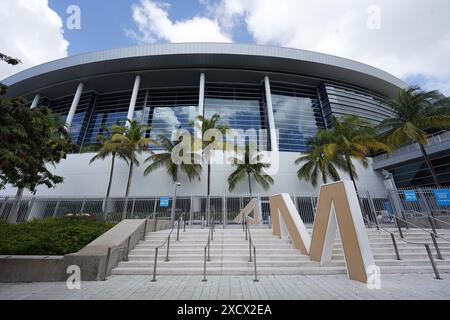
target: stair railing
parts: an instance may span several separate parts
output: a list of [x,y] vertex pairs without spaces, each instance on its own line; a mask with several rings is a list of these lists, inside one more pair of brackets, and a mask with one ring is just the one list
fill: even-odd
[[204,269],[202,282],[206,282],[207,280],[207,262],[211,262],[210,249],[211,243],[214,239],[215,225],[215,219],[210,219],[209,226],[208,237],[206,245],[204,248]]
[[[428,256],[435,275],[435,279],[440,280],[442,280],[435,262],[434,258],[430,249],[429,244],[409,241],[405,239],[402,237],[400,237],[399,240],[407,244],[415,245],[424,246]],[[394,249],[396,254],[397,260],[401,260],[401,259],[396,239],[396,235],[392,232],[380,226],[379,230],[387,233],[390,234]],[[363,219],[367,222],[365,223],[369,223],[369,222],[364,216]]]
[[[416,228],[422,230],[430,235],[431,238],[434,246],[436,250],[437,254],[439,260],[444,260],[444,258],[442,257],[440,249],[436,240],[437,235],[436,237],[435,233],[429,231],[423,228],[403,219],[396,216],[394,219],[396,222],[397,227],[401,238],[405,238],[401,228],[399,221],[403,222]],[[441,239],[445,241],[450,242],[449,240],[442,237],[438,237]]]
[[[244,230],[246,235],[246,239],[249,243],[249,263],[253,262],[254,264],[254,276],[255,274],[254,282],[258,282],[257,270],[256,253],[256,247],[253,242],[250,230],[247,219],[247,215],[244,215],[243,220]],[[253,250],[253,259],[252,256],[252,248]]]
[[179,232],[181,216],[175,223],[174,223],[170,232],[168,236],[163,243],[155,248],[155,253],[153,271],[153,277],[151,281],[152,282],[156,282],[156,278],[157,266],[159,249],[163,249],[166,245],[166,257],[165,262],[169,262],[170,260],[169,256],[170,254],[170,242],[173,231],[174,232],[175,228],[175,224],[176,224],[177,230],[177,241],[179,241]]
[[447,222],[437,218],[433,216],[433,211],[431,211],[431,215],[428,215],[418,211],[414,210],[409,210],[405,213],[411,212],[416,215],[419,215],[425,218],[427,218],[431,228],[432,228],[433,232],[436,236],[446,240],[446,239],[439,236],[437,232],[437,227],[435,223],[436,222],[450,226],[450,223]]

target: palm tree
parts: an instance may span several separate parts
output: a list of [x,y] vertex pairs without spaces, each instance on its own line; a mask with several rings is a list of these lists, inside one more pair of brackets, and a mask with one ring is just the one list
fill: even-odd
[[[211,175],[211,157],[213,149],[220,149],[224,150],[227,148],[227,144],[222,141],[215,141],[213,138],[212,141],[205,141],[202,138],[202,143],[203,157],[207,163],[207,196],[210,197]],[[220,115],[216,114],[209,119],[203,116],[197,116],[197,123],[193,124],[200,128],[203,138],[208,130],[218,130],[221,134],[225,134],[228,129],[228,126],[219,124],[220,119]]]
[[[174,183],[178,181],[178,176],[180,170],[184,172],[188,177],[190,182],[197,177],[200,181],[200,175],[203,167],[199,164],[193,163],[185,163],[177,164],[173,161],[172,156],[174,149],[181,141],[175,144],[170,139],[163,135],[159,135],[159,141],[165,152],[157,153],[153,154],[144,161],[147,162],[151,162],[144,172],[144,175],[148,175],[152,172],[160,168],[165,167],[168,174],[171,176]],[[179,156],[183,156],[182,154]]]
[[105,211],[110,195],[114,172],[116,156],[123,160],[128,164],[128,161],[125,154],[121,149],[120,144],[113,142],[113,135],[120,132],[113,129],[117,129],[120,125],[115,125],[117,126],[110,129],[102,126],[103,134],[97,135],[97,143],[93,144],[83,147],[82,151],[86,152],[89,151],[95,151],[97,154],[90,160],[90,164],[98,160],[104,160],[110,156],[111,156],[111,166],[108,185],[106,195],[105,202],[103,206],[103,210]]
[[129,170],[128,179],[125,197],[125,201],[122,219],[126,218],[128,202],[134,167],[141,165],[138,159],[138,154],[141,154],[144,150],[148,152],[153,153],[150,148],[150,144],[160,145],[158,142],[146,137],[146,133],[151,130],[150,126],[140,124],[134,120],[133,121],[127,120],[127,126],[113,126],[113,130],[115,133],[112,137],[112,142],[119,145],[121,151],[129,162]]
[[309,142],[310,151],[304,154],[295,161],[296,165],[306,162],[298,171],[297,175],[300,180],[304,180],[311,183],[315,187],[318,185],[319,173],[322,181],[325,185],[330,177],[333,181],[337,181],[341,179],[338,170],[347,171],[347,164],[342,155],[337,154],[333,157],[329,156],[325,151],[324,146],[330,141],[326,141],[327,135],[323,130],[318,132],[317,136],[310,141]]
[[356,181],[358,177],[353,163],[353,159],[358,160],[366,169],[369,165],[368,158],[371,152],[384,151],[390,152],[390,147],[376,138],[376,131],[367,121],[356,116],[350,115],[335,118],[334,116],[332,121],[333,125],[333,129],[322,133],[323,137],[327,142],[323,147],[327,157],[333,158],[337,157],[341,157],[345,160],[346,166],[346,170],[354,184],[357,191]]
[[436,186],[441,186],[441,185],[430,158],[426,151],[426,147],[428,144],[427,130],[446,128],[450,128],[450,98],[445,98],[437,91],[422,91],[417,85],[400,90],[397,99],[386,99],[386,104],[390,106],[394,113],[394,117],[385,120],[379,125],[379,129],[385,130],[381,137],[396,148],[410,142],[418,142],[423,156]]
[[245,147],[244,159],[236,157],[233,157],[231,160],[236,168],[235,172],[232,172],[228,179],[229,187],[229,192],[233,191],[236,187],[236,185],[247,177],[250,195],[252,195],[252,187],[251,180],[252,176],[258,184],[262,186],[265,190],[269,190],[270,186],[274,184],[274,181],[272,177],[264,173],[262,169],[270,168],[271,165],[268,163],[264,163],[261,161],[262,155],[256,152],[250,152],[250,147],[247,143]]

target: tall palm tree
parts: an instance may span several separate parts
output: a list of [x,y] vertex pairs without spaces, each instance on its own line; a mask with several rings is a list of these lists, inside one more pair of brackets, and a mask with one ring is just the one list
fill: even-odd
[[394,113],[393,117],[385,120],[379,125],[379,129],[386,131],[381,135],[386,141],[396,147],[412,142],[418,143],[423,156],[436,186],[442,186],[437,175],[430,158],[426,151],[426,147],[428,144],[427,130],[446,128],[450,128],[450,98],[445,98],[437,91],[431,91],[427,92],[422,90],[417,86],[412,86],[400,91],[397,98],[386,100],[386,104],[390,106]]
[[108,185],[103,209],[105,212],[110,195],[111,190],[116,158],[117,157],[125,161],[128,166],[128,161],[125,154],[121,149],[120,144],[114,142],[113,139],[114,134],[119,133],[119,131],[114,131],[119,125],[115,127],[110,128],[102,127],[103,134],[97,135],[97,144],[92,144],[82,148],[82,151],[86,152],[89,151],[95,151],[97,154],[90,160],[90,164],[98,160],[104,160],[111,156],[111,166]]
[[[190,182],[197,177],[200,181],[200,176],[202,169],[202,165],[195,163],[185,163],[177,164],[173,161],[172,156],[174,148],[181,142],[181,140],[176,143],[172,142],[170,139],[163,135],[159,135],[159,142],[165,152],[157,153],[153,154],[144,161],[147,162],[151,162],[144,172],[144,175],[148,175],[152,172],[160,168],[165,167],[168,174],[171,176],[174,183],[178,181],[178,178],[180,170],[184,172],[188,177]],[[179,156],[183,156],[182,154]]]
[[391,148],[386,144],[379,141],[376,137],[376,130],[365,120],[353,115],[338,117],[333,117],[333,130],[322,132],[323,138],[328,142],[324,145],[324,149],[326,156],[331,158],[338,157],[342,157],[345,161],[346,165],[346,169],[357,191],[356,181],[358,177],[353,163],[353,159],[358,160],[366,169],[369,165],[368,158],[371,152],[384,151],[390,152]]
[[122,219],[126,218],[128,204],[128,200],[132,179],[134,167],[138,167],[140,164],[138,157],[144,150],[153,154],[153,152],[150,148],[150,144],[160,145],[157,141],[151,139],[146,137],[146,133],[151,130],[150,126],[140,124],[134,120],[133,121],[127,120],[127,125],[123,126],[113,126],[113,130],[115,133],[112,137],[112,142],[119,145],[121,150],[129,162],[129,170],[128,179],[125,197],[125,201]]
[[298,170],[297,175],[300,180],[304,180],[311,183],[315,188],[318,184],[319,175],[325,185],[330,177],[333,181],[337,181],[341,179],[338,170],[347,171],[347,164],[344,158],[339,154],[332,156],[326,153],[324,146],[330,141],[327,141],[327,134],[323,131],[319,131],[316,137],[311,140],[308,144],[310,148],[310,151],[305,153],[295,161],[296,165],[304,163],[302,167]]
[[[228,148],[228,145],[223,141],[215,141],[214,139],[211,141],[205,141],[202,138],[202,143],[203,157],[207,163],[207,196],[210,197],[211,175],[211,158],[213,149],[219,149],[224,150]],[[216,114],[211,117],[212,118],[207,118],[203,116],[197,116],[197,122],[193,124],[201,131],[203,138],[208,130],[217,130],[224,135],[229,128],[225,125],[219,124],[220,119],[220,115]]]
[[231,160],[236,168],[236,170],[230,174],[228,179],[229,187],[230,192],[234,190],[239,182],[243,181],[246,177],[248,179],[248,183],[250,195],[252,195],[252,189],[251,178],[253,177],[257,183],[267,190],[275,183],[272,177],[264,173],[263,169],[271,168],[269,163],[263,163],[261,154],[257,152],[251,152],[251,147],[247,144],[245,147],[244,158],[233,157]]

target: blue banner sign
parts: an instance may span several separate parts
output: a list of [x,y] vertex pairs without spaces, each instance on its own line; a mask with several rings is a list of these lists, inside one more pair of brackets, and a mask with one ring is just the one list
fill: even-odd
[[437,203],[441,206],[450,206],[450,189],[440,189],[436,190],[433,190]]
[[169,203],[170,199],[169,197],[161,197],[160,200],[160,207],[169,207]]
[[413,190],[406,190],[404,191],[405,201],[408,202],[417,202],[417,196],[415,191]]

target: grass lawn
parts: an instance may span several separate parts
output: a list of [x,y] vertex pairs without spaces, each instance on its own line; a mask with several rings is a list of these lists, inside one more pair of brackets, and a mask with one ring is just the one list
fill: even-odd
[[91,242],[114,226],[114,223],[92,220],[85,217],[61,217],[55,218],[36,219],[25,223],[14,225],[10,225],[3,221],[0,221],[0,255],[63,255],[76,252]]

